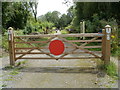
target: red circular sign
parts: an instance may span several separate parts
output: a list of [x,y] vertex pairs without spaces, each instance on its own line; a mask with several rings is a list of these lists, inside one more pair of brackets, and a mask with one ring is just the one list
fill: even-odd
[[54,40],[50,42],[49,47],[50,53],[54,55],[59,55],[63,53],[64,51],[64,43],[62,41],[58,40]]

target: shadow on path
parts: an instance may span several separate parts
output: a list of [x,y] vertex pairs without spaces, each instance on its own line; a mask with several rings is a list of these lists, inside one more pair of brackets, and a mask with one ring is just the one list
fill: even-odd
[[28,72],[32,73],[30,72],[35,73],[90,73],[95,74],[99,72],[97,68],[89,67],[85,68],[87,67],[26,67],[28,68],[21,69],[20,72]]

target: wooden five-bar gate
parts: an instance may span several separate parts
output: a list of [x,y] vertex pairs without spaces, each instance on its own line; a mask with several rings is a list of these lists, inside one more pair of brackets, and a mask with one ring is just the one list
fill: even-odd
[[[102,60],[104,60],[105,64],[108,64],[110,60],[110,42],[111,26],[107,25],[106,24],[105,29],[102,29],[102,33],[97,33],[73,34],[50,34],[32,35],[14,35],[13,30],[14,29],[10,27],[8,30],[9,42],[9,49],[10,61],[10,65],[14,65],[16,60],[21,59],[47,59],[45,60],[52,59],[56,60],[63,59],[87,59],[98,58]],[[64,43],[65,47],[65,51],[60,55],[56,56],[51,53],[50,52],[48,47],[50,42],[54,40],[60,40]],[[70,37],[74,38],[83,37],[87,37],[87,41],[86,39],[82,40],[80,38],[76,40],[72,40],[68,38]],[[100,43],[98,47],[98,45],[91,46],[88,46],[89,42],[90,44],[92,42],[96,42]],[[101,51],[95,51],[89,50],[92,48],[101,48]],[[83,55],[86,54],[90,54],[86,56]],[[33,56],[33,55],[38,55],[34,57]],[[72,57],[70,56],[71,54],[73,55]],[[74,55],[72,54],[76,54],[78,55]],[[42,39],[43,37],[44,39],[44,40]],[[85,57],[81,57],[82,56],[84,56]],[[80,56],[80,57],[78,57],[77,56]]]

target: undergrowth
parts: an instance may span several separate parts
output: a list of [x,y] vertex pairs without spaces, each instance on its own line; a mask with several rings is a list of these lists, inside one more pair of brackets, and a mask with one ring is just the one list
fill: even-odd
[[103,63],[99,66],[97,67],[107,73],[107,75],[111,76],[112,77],[118,77],[117,67],[114,62],[110,62],[110,63],[106,65],[102,62]]

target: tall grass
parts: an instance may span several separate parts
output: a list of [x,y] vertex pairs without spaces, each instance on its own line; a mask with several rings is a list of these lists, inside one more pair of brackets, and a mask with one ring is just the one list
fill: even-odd
[[114,62],[110,62],[109,64],[105,65],[104,62],[101,62],[100,66],[97,67],[102,70],[108,74],[108,75],[112,77],[117,76],[118,76],[117,66],[116,66]]

